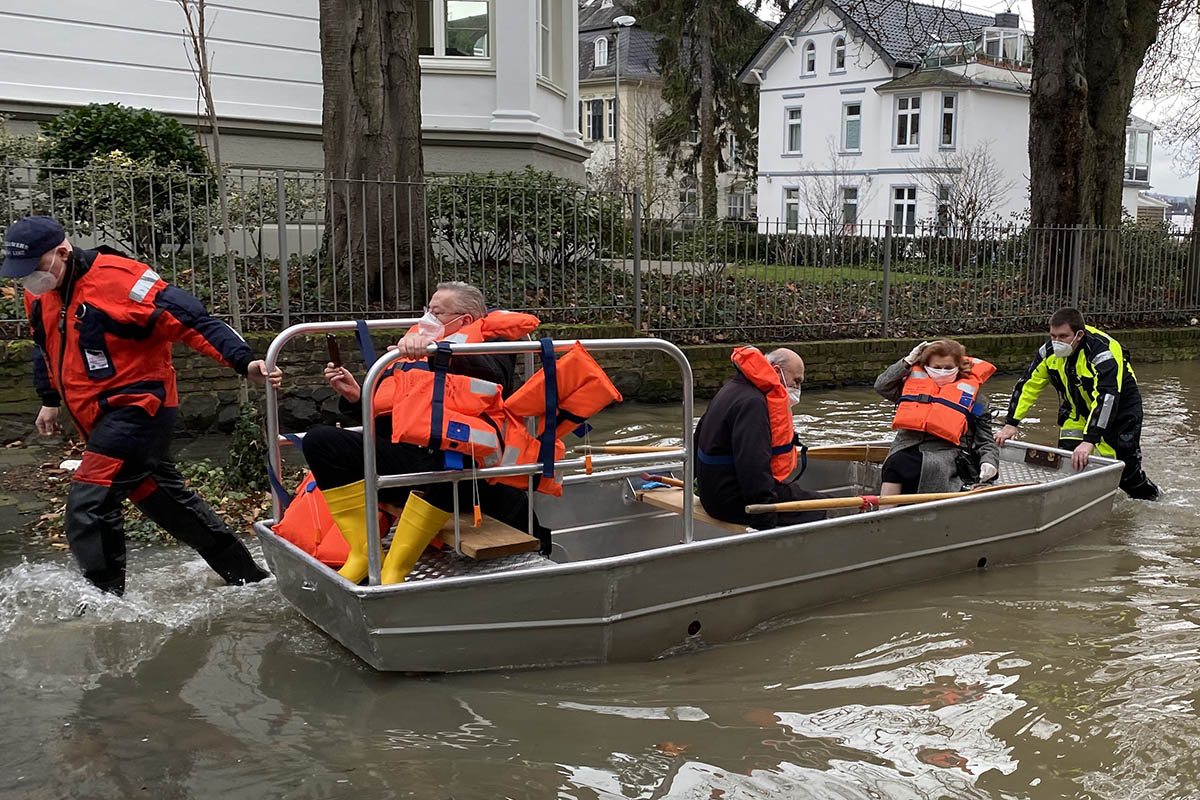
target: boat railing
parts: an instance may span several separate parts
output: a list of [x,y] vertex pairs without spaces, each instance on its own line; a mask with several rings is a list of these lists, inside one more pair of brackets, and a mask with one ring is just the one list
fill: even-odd
[[[681,471],[685,487],[693,485],[694,469],[692,457],[694,418],[693,376],[690,364],[680,348],[668,341],[654,338],[579,339],[553,340],[552,349],[562,352],[580,340],[589,351],[660,351],[671,357],[680,369],[682,390],[681,446],[677,449],[642,454],[565,457],[554,462],[554,475],[563,475],[564,485],[639,475],[647,466]],[[460,481],[526,475],[529,501],[528,530],[533,531],[534,478],[543,471],[543,464],[538,463],[459,470],[443,470],[380,476],[376,461],[375,415],[373,405],[376,387],[389,367],[404,356],[397,350],[389,350],[371,365],[362,384],[362,420],[365,504],[369,510],[378,506],[379,489],[447,482],[456,485],[452,493],[456,551],[460,550],[459,493],[456,486]],[[532,374],[533,355],[543,351],[540,341],[508,341],[479,343],[448,343],[451,356],[506,353],[526,355],[526,375]],[[299,323],[281,332],[269,346],[266,358],[268,371],[273,369],[284,346],[298,336],[357,329],[358,322]],[[278,392],[267,385],[267,430],[269,463],[276,476],[281,475],[281,447],[289,443],[279,430]],[[379,585],[382,559],[378,514],[366,514],[369,585]],[[685,491],[682,511],[683,541],[690,543],[693,537],[693,493]],[[368,320],[367,329],[406,328],[416,323],[416,319]],[[273,516],[278,521],[282,510],[279,498],[273,495]],[[428,354],[436,354],[438,345],[429,345]]]

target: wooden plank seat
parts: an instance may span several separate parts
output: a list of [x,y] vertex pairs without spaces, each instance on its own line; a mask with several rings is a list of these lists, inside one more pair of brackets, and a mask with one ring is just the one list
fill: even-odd
[[[540,550],[540,543],[538,539],[489,516],[483,516],[479,527],[472,527],[471,514],[463,513],[460,518],[461,553],[474,560],[487,560]],[[455,542],[453,517],[446,522],[435,538],[452,550]],[[380,507],[398,519],[403,508],[382,502]]]
[[[675,487],[664,487],[651,489],[637,490],[636,497],[639,501],[658,508],[676,513],[682,514],[684,499],[683,489]],[[747,532],[747,526],[730,523],[715,519],[705,512],[698,498],[694,498],[693,517],[695,521],[705,523],[735,533],[743,533]]]

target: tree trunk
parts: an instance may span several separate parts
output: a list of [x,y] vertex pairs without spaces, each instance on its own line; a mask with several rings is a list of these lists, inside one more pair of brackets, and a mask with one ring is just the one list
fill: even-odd
[[[1160,0],[1033,0],[1036,25],[1029,130],[1029,164],[1031,177],[1031,221],[1034,226],[1118,227],[1121,222],[1121,198],[1124,176],[1125,131],[1137,73],[1157,32]],[[1067,289],[1064,270],[1054,268],[1068,261],[1072,237],[1052,235],[1037,238],[1042,244],[1032,255],[1041,290],[1052,292]]]
[[416,0],[320,0],[320,32],[323,86],[323,139],[328,186],[326,224],[331,259],[338,284],[339,310],[361,310],[370,305],[386,311],[410,311],[421,307],[426,298],[429,260],[425,238],[426,204],[421,140],[420,74],[416,35]]
[[700,158],[701,173],[700,190],[702,206],[701,215],[704,219],[715,220],[717,216],[717,134],[714,119],[715,92],[713,69],[713,18],[707,0],[702,0],[697,11],[698,54],[700,61],[700,87],[699,120],[701,153]]
[[1185,275],[1184,286],[1187,303],[1194,308],[1200,305],[1200,164],[1198,164],[1197,187],[1196,197],[1194,201],[1192,231],[1191,229],[1188,265]]

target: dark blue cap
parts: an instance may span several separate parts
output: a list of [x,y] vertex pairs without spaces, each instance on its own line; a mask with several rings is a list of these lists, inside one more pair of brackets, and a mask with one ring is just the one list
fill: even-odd
[[48,216],[28,216],[13,223],[6,232],[4,246],[4,260],[0,268],[0,276],[11,278],[21,278],[33,272],[37,267],[42,256],[62,243],[66,237],[65,229],[54,219]]

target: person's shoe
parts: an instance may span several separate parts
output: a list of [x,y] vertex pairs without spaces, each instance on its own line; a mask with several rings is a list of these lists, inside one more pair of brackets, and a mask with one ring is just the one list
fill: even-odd
[[1143,476],[1143,481],[1134,486],[1126,487],[1122,487],[1126,494],[1133,499],[1152,501],[1160,499],[1162,493],[1160,488],[1151,480],[1147,477]]
[[126,576],[124,570],[104,578],[98,579],[89,578],[90,582],[103,592],[120,597],[124,595],[126,584]]
[[382,570],[381,583],[385,585],[401,583],[414,566],[421,554],[452,514],[425,501],[421,492],[412,490],[409,495],[393,536]]
[[334,521],[349,547],[347,559],[338,574],[356,585],[366,577],[368,572],[367,551],[367,525],[365,511],[364,481],[358,481],[352,484],[321,490]]
[[258,582],[268,577],[270,573],[262,569],[255,561],[241,540],[234,540],[230,545],[215,553],[201,553],[201,555],[214,571],[218,573],[229,585],[242,585]]

